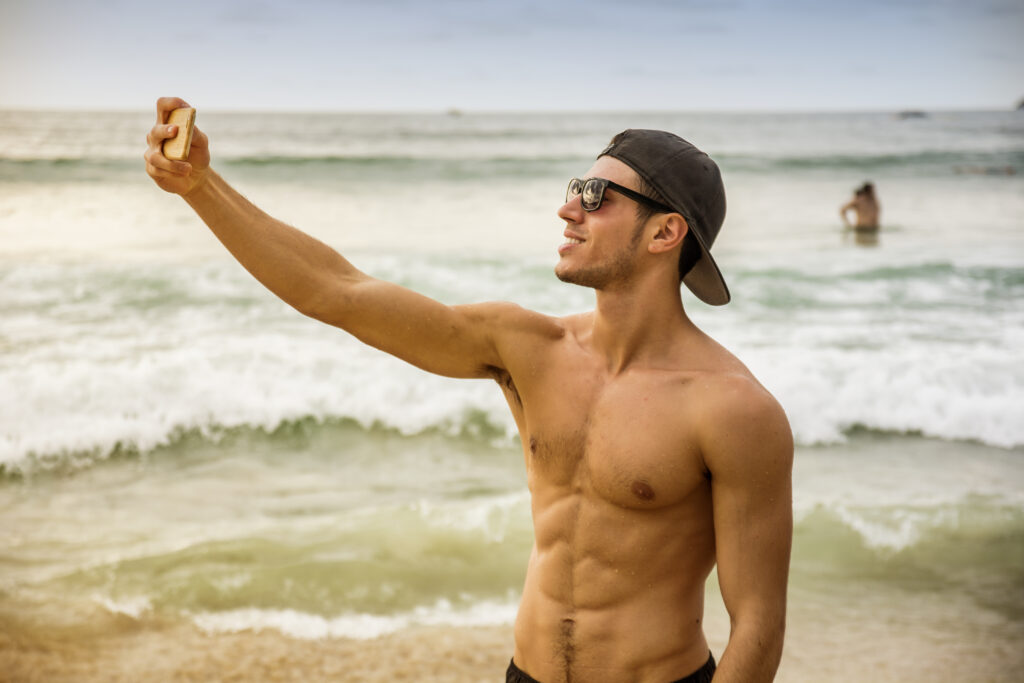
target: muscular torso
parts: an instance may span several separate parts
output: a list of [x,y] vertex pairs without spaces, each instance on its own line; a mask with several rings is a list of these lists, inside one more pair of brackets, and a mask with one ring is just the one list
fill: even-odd
[[612,375],[580,335],[585,326],[582,317],[564,320],[562,333],[515,357],[501,381],[521,433],[532,504],[535,540],[515,629],[517,666],[544,683],[579,681],[643,681],[666,683],[686,675],[703,665],[709,652],[702,630],[704,583],[715,561],[710,479],[700,453],[694,415],[701,388],[717,370],[743,368],[715,344],[698,344],[697,362],[668,367],[637,367]]

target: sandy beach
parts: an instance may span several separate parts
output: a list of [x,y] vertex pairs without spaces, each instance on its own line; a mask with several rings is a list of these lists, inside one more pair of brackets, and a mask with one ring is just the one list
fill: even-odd
[[141,626],[129,617],[110,616],[101,626],[102,630],[89,638],[77,630],[54,628],[53,624],[23,629],[16,634],[0,627],[0,681],[23,683],[113,683],[135,681],[200,682],[345,681],[355,683],[377,681],[431,681],[457,683],[500,680],[512,651],[511,627],[459,628],[447,627],[415,628],[371,640],[343,639],[298,640],[271,630],[210,635],[189,624]]
[[[434,683],[477,683],[501,681],[513,650],[512,626],[457,627],[449,626],[417,626],[372,639],[332,638],[296,639],[271,629],[210,634],[187,622],[164,623],[155,618],[140,620],[95,608],[86,622],[67,623],[45,607],[28,616],[10,611],[10,603],[0,610],[0,681],[7,683],[112,683],[150,681],[174,683],[219,681],[255,683],[287,681],[365,683],[392,681],[428,681]],[[791,603],[786,649],[776,680],[786,683],[838,683],[869,680],[884,683],[916,681],[1015,681],[1024,661],[1017,646],[1024,638],[1020,628],[997,619],[968,619],[939,639],[926,625],[950,620],[970,602],[954,600],[942,610],[865,594],[857,597],[863,604],[825,615],[819,606],[798,598]],[[728,618],[719,601],[707,606],[706,630],[713,653],[720,658],[728,635]],[[866,607],[874,610],[878,620],[851,620],[852,613]]]
[[[302,641],[269,631],[208,635],[191,626],[137,629],[127,622],[122,633],[88,639],[66,640],[55,634],[15,637],[0,632],[0,679],[6,683],[117,683],[133,681],[190,682],[282,682],[289,681],[365,683],[389,681],[428,681],[438,683],[476,683],[502,681],[512,649],[512,627],[457,628],[453,627],[416,628],[370,640],[334,639]],[[986,655],[979,646],[975,656],[951,663],[942,643],[923,643],[912,634],[905,634],[882,646],[887,652],[905,646],[907,656],[882,659],[877,649],[860,652],[842,652],[841,638],[836,639],[836,655],[828,658],[802,656],[798,645],[788,648],[777,680],[794,682],[891,681],[1017,681],[1009,650],[997,645]]]
[[500,680],[511,652],[511,629],[493,627],[478,629],[441,628],[424,630],[416,629],[372,640],[337,639],[313,641],[294,640],[273,631],[248,632],[210,636],[191,626],[136,630],[126,625],[126,633],[87,640],[67,641],[55,635],[33,638],[0,634],[0,680],[15,682],[59,682],[198,681],[346,681],[357,682],[418,680],[457,683]]

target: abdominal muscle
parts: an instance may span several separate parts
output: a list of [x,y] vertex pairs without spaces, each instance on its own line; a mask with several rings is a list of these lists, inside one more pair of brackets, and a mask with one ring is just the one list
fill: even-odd
[[515,629],[515,665],[542,683],[603,682],[669,683],[698,669],[707,661],[708,649],[702,628],[704,583],[714,563],[714,538],[709,515],[709,492],[703,488],[667,509],[627,509],[611,503],[590,491],[533,491],[535,540]]

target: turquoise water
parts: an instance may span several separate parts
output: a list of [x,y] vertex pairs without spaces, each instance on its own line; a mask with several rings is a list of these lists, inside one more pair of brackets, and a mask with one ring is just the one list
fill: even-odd
[[[556,315],[590,307],[591,292],[561,284],[551,274],[562,229],[556,216],[567,176],[581,174],[612,134],[629,125],[677,130],[722,160],[730,211],[716,252],[735,299],[716,310],[687,297],[687,310],[702,327],[742,358],[786,407],[797,441],[790,640],[803,657],[827,657],[837,645],[822,634],[840,617],[856,647],[888,657],[883,641],[912,633],[922,653],[936,643],[990,644],[1006,664],[1022,664],[1013,646],[1024,634],[1024,161],[1024,116],[1011,113],[938,113],[925,120],[900,121],[886,114],[726,116],[703,114],[387,116],[209,114],[200,110],[199,124],[213,139],[214,165],[259,205],[338,247],[362,269],[451,303],[501,298]],[[343,333],[305,319],[269,295],[233,262],[181,202],[154,189],[142,170],[141,152],[149,114],[102,114],[112,138],[98,144],[67,114],[0,113],[0,592],[4,613],[29,613],[34,605],[59,606],[71,615],[103,609],[146,624],[185,619],[214,632],[267,627],[302,637],[370,637],[416,624],[507,624],[513,618],[532,538],[521,451],[501,393],[491,382],[435,378],[361,345]],[[879,243],[864,247],[840,230],[837,209],[866,178],[875,182],[884,209]],[[728,630],[713,579],[709,585],[709,636],[721,643]],[[951,644],[948,657],[970,656]]]

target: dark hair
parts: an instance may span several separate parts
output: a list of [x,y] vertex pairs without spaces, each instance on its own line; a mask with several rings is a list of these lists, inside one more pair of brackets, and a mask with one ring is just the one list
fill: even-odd
[[873,196],[874,190],[873,184],[869,181],[866,181],[856,192],[857,195],[862,195]]
[[[680,282],[702,257],[702,250],[691,228],[683,239],[678,267]],[[644,178],[637,174],[638,185],[637,190],[642,194],[662,204],[668,203]],[[637,212],[638,224],[643,224],[659,211],[648,205],[637,203]],[[686,220],[688,224],[692,226],[692,220],[683,213],[679,212]]]

